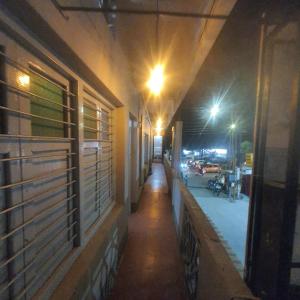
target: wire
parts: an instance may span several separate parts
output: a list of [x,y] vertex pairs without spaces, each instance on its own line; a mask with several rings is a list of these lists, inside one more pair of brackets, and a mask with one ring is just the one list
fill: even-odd
[[156,13],[157,11],[156,18],[156,53],[158,59],[159,53],[159,0],[156,0]]

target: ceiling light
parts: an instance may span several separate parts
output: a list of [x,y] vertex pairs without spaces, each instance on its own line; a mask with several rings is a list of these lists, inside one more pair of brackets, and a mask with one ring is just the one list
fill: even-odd
[[150,90],[154,95],[158,96],[160,93],[163,86],[164,82],[163,66],[161,64],[157,64],[151,72],[150,78],[147,83],[147,85]]

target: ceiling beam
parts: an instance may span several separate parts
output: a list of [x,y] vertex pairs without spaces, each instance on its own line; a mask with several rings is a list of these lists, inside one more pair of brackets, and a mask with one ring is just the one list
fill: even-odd
[[145,10],[127,9],[117,8],[115,9],[103,7],[92,7],[70,6],[60,6],[59,4],[59,9],[62,11],[84,12],[105,13],[126,14],[145,15],[153,15],[157,16],[158,15],[165,16],[178,17],[193,18],[210,19],[221,20],[225,20],[230,16],[226,15],[216,15],[197,13],[191,13],[175,12],[160,10],[159,11],[153,10]]

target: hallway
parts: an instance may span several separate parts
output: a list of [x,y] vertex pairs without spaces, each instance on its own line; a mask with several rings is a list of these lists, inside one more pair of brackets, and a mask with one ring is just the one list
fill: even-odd
[[172,209],[171,200],[167,192],[167,185],[163,165],[161,164],[153,164],[152,167],[153,174],[149,177],[145,185],[140,205],[136,213],[132,214],[129,219],[129,226],[128,241],[121,262],[120,267],[110,300],[130,299],[157,300],[170,299],[174,300],[185,299],[184,292],[184,286],[183,267],[181,260],[175,229],[172,218]]

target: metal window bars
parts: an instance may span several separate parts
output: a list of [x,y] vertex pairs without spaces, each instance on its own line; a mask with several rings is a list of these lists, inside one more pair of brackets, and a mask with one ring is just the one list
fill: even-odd
[[[4,65],[5,74],[0,74],[0,88],[5,91],[0,102],[0,110],[5,113],[5,118],[0,121],[6,123],[5,129],[0,134],[0,250],[0,299],[11,298],[20,299],[26,296],[30,298],[53,272],[53,271],[70,252],[74,246],[74,240],[78,237],[77,230],[78,223],[76,217],[78,210],[74,201],[77,197],[74,186],[78,183],[75,174],[76,168],[75,161],[77,153],[73,151],[73,141],[77,140],[69,128],[78,125],[73,121],[75,109],[71,106],[76,96],[57,80],[53,80],[33,68],[24,66],[9,57],[4,53],[0,51],[1,61]],[[13,84],[19,71],[29,76],[33,74],[39,78],[39,84],[54,86],[62,92],[54,96],[62,95],[61,102],[55,101],[51,98],[23,88]],[[31,134],[30,127],[33,118],[63,126],[68,129],[64,131],[63,136],[35,135]],[[63,118],[59,119],[43,114],[31,113],[30,104],[33,98],[39,99],[41,103],[48,103],[53,109],[62,113]]]
[[84,104],[83,115],[84,123],[83,128],[93,134],[86,135],[84,140],[85,144],[82,167],[85,185],[84,188],[85,199],[84,208],[84,226],[85,232],[88,232],[95,224],[99,222],[114,199],[113,188],[113,170],[112,133],[112,119],[110,109],[101,104],[96,97],[92,97],[92,93],[90,94],[86,93],[84,97]]

